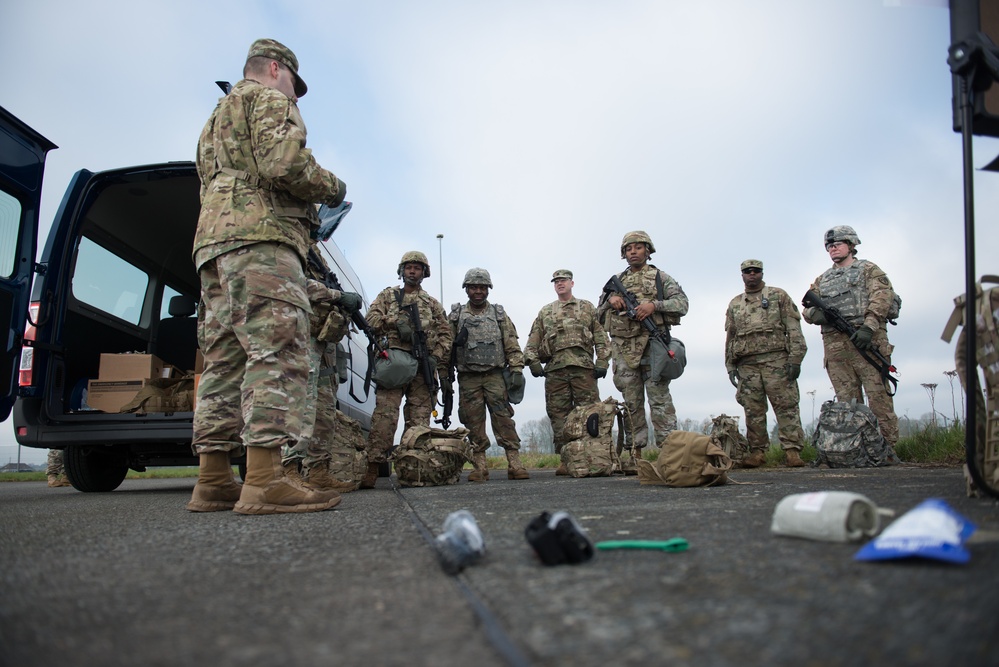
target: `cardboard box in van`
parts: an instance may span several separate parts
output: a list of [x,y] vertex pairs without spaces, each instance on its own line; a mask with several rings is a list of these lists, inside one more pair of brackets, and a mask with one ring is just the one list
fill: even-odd
[[101,353],[98,380],[106,381],[115,380],[138,380],[162,377],[164,362],[154,355],[134,353],[115,354]]
[[147,379],[135,379],[105,380],[88,380],[88,390],[86,403],[89,408],[109,413],[115,413],[120,412],[121,408],[131,401],[136,395],[147,383]]

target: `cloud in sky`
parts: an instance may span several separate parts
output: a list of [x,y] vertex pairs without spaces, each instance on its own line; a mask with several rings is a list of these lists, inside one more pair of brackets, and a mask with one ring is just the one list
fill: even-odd
[[[576,272],[576,295],[595,301],[609,274],[624,268],[617,249],[625,231],[647,229],[659,249],[652,260],[678,280],[690,296],[690,314],[675,334],[687,342],[690,366],[673,391],[680,418],[741,413],[723,368],[725,304],[742,289],[737,265],[749,256],[765,261],[767,281],[799,298],[829,263],[820,238],[834,224],[851,224],[861,236],[860,255],[884,267],[904,301],[899,327],[890,330],[902,376],[896,410],[915,419],[930,409],[921,382],[947,383],[942,373],[953,368],[953,349],[938,340],[953,296],[963,289],[963,222],[960,137],[951,130],[948,15],[945,7],[881,4],[870,0],[649,2],[366,3],[274,2],[76,3],[42,0],[8,6],[0,33],[0,52],[12,66],[3,73],[4,106],[61,146],[50,156],[42,220],[50,220],[73,171],[192,158],[198,133],[218,98],[215,79],[237,80],[251,40],[270,35],[294,48],[310,91],[300,104],[319,163],[343,177],[355,207],[336,237],[372,296],[395,281],[396,262],[405,250],[422,249],[432,259],[433,276],[423,285],[448,305],[465,297],[459,286],[466,269],[481,265],[492,272],[494,301],[504,304],[524,340],[539,307],[555,298],[548,279],[556,267]],[[997,198],[991,173],[977,175],[978,273],[995,272]],[[809,348],[800,382],[805,421],[812,415],[807,390],[831,399],[817,329],[805,326]],[[541,381],[530,381],[519,420],[544,416]],[[997,153],[994,140],[978,139],[976,165]],[[603,380],[601,394],[615,394],[610,380]]]

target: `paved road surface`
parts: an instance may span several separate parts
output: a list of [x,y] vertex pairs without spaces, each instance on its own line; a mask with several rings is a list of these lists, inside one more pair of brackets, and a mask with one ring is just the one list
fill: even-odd
[[[229,513],[191,514],[183,510],[195,480],[129,480],[113,493],[89,494],[32,483],[0,483],[0,665],[409,665],[778,665],[999,665],[999,541],[970,544],[971,562],[963,566],[916,560],[871,564],[852,560],[858,546],[773,537],[768,528],[776,501],[791,493],[824,490],[854,490],[901,514],[928,497],[939,497],[977,524],[985,537],[999,533],[999,507],[995,500],[966,499],[959,469],[902,466],[879,470],[799,470],[736,471],[737,484],[707,489],[641,487],[634,477],[572,480],[539,470],[527,481],[511,482],[495,472],[489,483],[394,491],[391,479],[381,478],[378,490],[348,494],[336,510],[317,514],[249,517]],[[523,539],[523,529],[542,509],[572,511],[594,540],[687,538],[691,548],[683,553],[604,551],[584,566],[545,567],[538,562]],[[457,578],[443,574],[420,529],[437,532],[448,512],[470,508],[486,536],[488,557]]]

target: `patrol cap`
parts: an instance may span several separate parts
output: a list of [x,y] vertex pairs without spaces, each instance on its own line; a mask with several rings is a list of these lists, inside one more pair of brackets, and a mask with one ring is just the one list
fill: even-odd
[[247,60],[254,57],[262,57],[274,60],[286,66],[293,74],[295,81],[294,91],[297,97],[303,97],[307,91],[307,86],[298,73],[298,60],[291,50],[276,40],[270,39],[257,39],[251,46],[247,56]]
[[763,265],[762,261],[755,259],[747,259],[741,263],[740,268],[741,271],[751,268],[756,268],[762,271],[763,269]]
[[564,279],[573,280],[573,273],[569,270],[563,269],[554,271],[552,281],[550,282],[554,282],[559,279]]

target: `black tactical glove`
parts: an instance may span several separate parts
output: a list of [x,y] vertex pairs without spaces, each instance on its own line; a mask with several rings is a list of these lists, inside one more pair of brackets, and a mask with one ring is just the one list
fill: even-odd
[[531,373],[534,377],[542,377],[545,375],[543,367],[541,363],[536,361],[530,364],[529,369]]
[[862,325],[853,334],[850,339],[858,350],[865,351],[871,348],[871,345],[874,332],[871,328],[866,325]]
[[824,311],[818,308],[813,308],[810,318],[812,323],[818,325],[828,324],[829,323]]
[[362,303],[362,299],[359,294],[351,292],[342,292],[338,304],[344,309],[351,313],[355,313],[360,310]]
[[522,370],[516,370],[510,372],[510,384],[509,391],[512,393],[522,390],[525,386],[525,379]]
[[740,380],[740,375],[738,370],[733,370],[728,373],[730,381],[733,386],[738,389]]
[[402,313],[397,323],[397,329],[400,336],[403,341],[410,341],[415,333],[409,316],[404,313]]
[[796,381],[800,375],[800,371],[801,369],[800,364],[789,363],[785,365],[785,371],[787,375],[789,381]]
[[595,366],[593,370],[593,375],[595,379],[600,379],[606,377],[608,370],[606,367]]

